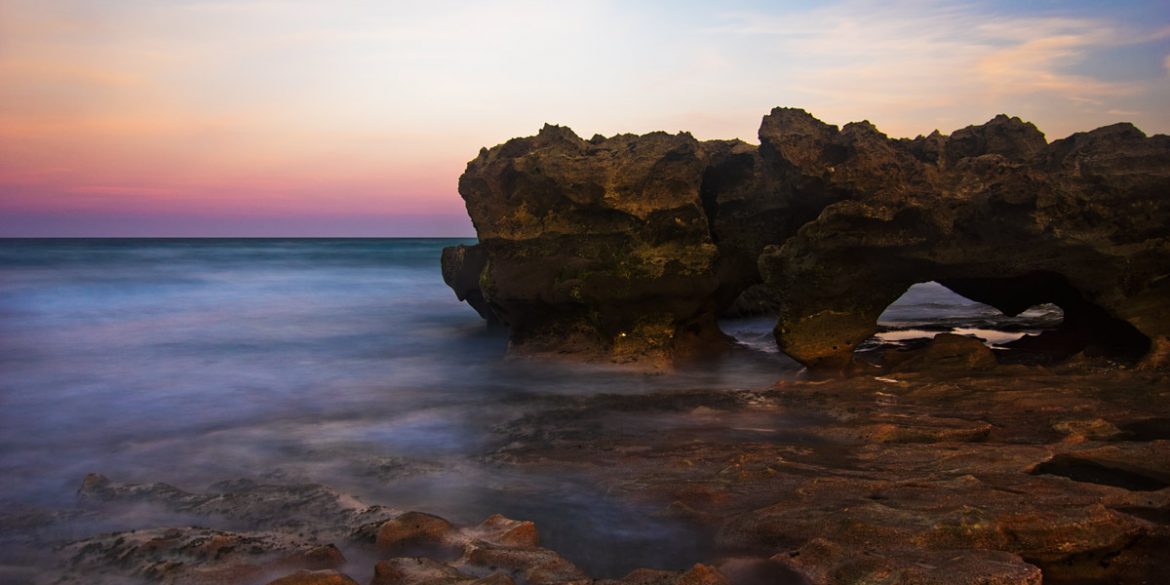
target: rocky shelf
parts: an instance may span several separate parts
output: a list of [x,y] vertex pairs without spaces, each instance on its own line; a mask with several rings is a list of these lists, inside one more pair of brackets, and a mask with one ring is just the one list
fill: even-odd
[[[687,585],[834,584],[838,583],[1060,585],[1161,583],[1170,577],[1163,553],[1170,545],[1170,386],[1164,372],[1082,368],[1058,371],[1009,365],[1010,374],[941,376],[936,373],[787,381],[747,391],[701,390],[640,395],[561,396],[534,403],[525,415],[498,425],[494,445],[480,457],[489,466],[589,478],[610,497],[635,502],[710,535],[710,547],[696,558],[675,559],[682,570],[639,569],[610,579],[596,579],[572,559],[543,546],[538,525],[497,515],[463,527],[426,513],[368,504],[322,484],[236,479],[193,492],[165,484],[121,484],[97,474],[84,478],[74,510],[2,517],[8,531],[4,552],[39,551],[57,568],[0,566],[0,581],[31,584],[350,585],[356,581],[373,585]],[[93,526],[148,510],[168,513],[173,521],[92,535]],[[74,536],[79,527],[89,527],[90,535]],[[619,518],[609,530],[624,530]]]

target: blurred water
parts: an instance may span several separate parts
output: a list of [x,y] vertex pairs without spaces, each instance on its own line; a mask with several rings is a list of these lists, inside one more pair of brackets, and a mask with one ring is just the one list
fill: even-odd
[[[493,512],[537,521],[545,543],[600,576],[619,576],[636,567],[682,568],[706,554],[703,534],[606,495],[603,478],[585,478],[535,469],[509,470],[482,464],[480,456],[492,448],[492,428],[558,395],[761,388],[796,371],[796,364],[775,351],[770,318],[724,322],[724,329],[755,350],[688,372],[656,376],[582,365],[502,360],[507,339],[487,332],[480,318],[442,283],[438,260],[442,247],[469,241],[436,239],[136,240],[0,240],[0,511],[10,513],[37,508],[68,508],[85,473],[98,471],[120,482],[167,482],[192,491],[237,477],[329,484],[374,503],[433,512],[462,523],[477,522]],[[934,285],[914,288],[882,317],[910,325],[950,313],[966,319],[987,310]]]
[[794,366],[780,356],[725,361],[694,372],[653,376],[574,365],[502,361],[506,339],[486,332],[481,319],[442,283],[439,267],[440,248],[467,240],[412,239],[266,240],[6,240],[0,241],[0,504],[6,512],[71,505],[84,474],[97,471],[121,482],[167,482],[191,491],[238,477],[315,481],[342,488],[370,502],[442,514],[458,522],[476,522],[493,512],[537,521],[546,543],[599,574],[619,575],[636,566],[678,566],[699,558],[703,544],[687,528],[609,498],[590,480],[535,471],[507,472],[477,463],[491,438],[490,429],[545,397],[568,394],[635,393],[698,388],[748,388],[768,385]]

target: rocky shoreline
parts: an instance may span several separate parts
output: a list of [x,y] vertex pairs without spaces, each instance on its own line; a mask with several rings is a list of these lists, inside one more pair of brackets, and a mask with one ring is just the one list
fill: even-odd
[[[642,394],[524,394],[464,459],[493,470],[581,478],[597,493],[692,527],[689,558],[621,573],[545,542],[534,521],[494,514],[479,522],[457,524],[424,510],[400,510],[392,500],[369,504],[339,488],[275,474],[195,486],[119,482],[95,473],[83,478],[75,507],[5,512],[0,581],[33,585],[157,583],[172,585],[475,585],[1049,584],[1158,583],[1170,581],[1170,363],[1169,292],[1170,139],[1120,124],[1049,143],[1032,124],[1004,116],[945,135],[892,140],[865,121],[837,129],[799,110],[777,108],[762,120],[759,147],[736,141],[696,141],[689,133],[583,138],[557,125],[480,152],[459,181],[481,243],[443,250],[443,280],[493,327],[507,330],[510,355],[607,362],[656,371],[697,366],[742,349],[718,325],[724,315],[774,315],[777,347],[808,368],[768,387],[699,388]],[[906,327],[878,325],[879,314],[912,284],[932,281],[1014,317],[1039,304],[1043,309],[1011,322],[1019,331],[1044,331],[995,346],[956,331],[985,321],[935,323],[932,339],[891,343]],[[410,462],[380,461],[372,472],[380,483],[398,482],[411,472]],[[604,534],[620,534],[634,518],[617,518]],[[422,462],[420,469],[445,469],[443,462]]]
[[[236,480],[193,493],[163,484],[120,484],[93,474],[81,484],[77,509],[25,522],[25,539],[5,546],[50,550],[59,574],[9,566],[3,576],[13,583],[340,584],[358,582],[405,585],[475,583],[753,584],[758,583],[1156,583],[1170,577],[1161,554],[1170,542],[1170,382],[1164,373],[1095,366],[1066,367],[1059,370],[1014,366],[988,374],[907,373],[887,376],[794,380],[755,390],[674,392],[637,396],[603,395],[544,399],[526,415],[496,427],[496,445],[481,457],[490,466],[589,476],[613,498],[635,501],[700,527],[714,539],[710,553],[685,571],[639,570],[617,580],[594,579],[571,560],[540,546],[539,525],[496,515],[472,526],[456,526],[437,516],[364,503],[326,486]],[[122,516],[143,506],[164,509],[187,521],[70,539],[45,537],[53,524]]]

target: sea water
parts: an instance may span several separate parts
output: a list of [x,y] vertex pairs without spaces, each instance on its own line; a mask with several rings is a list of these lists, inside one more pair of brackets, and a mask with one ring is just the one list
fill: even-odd
[[[0,505],[5,513],[69,508],[86,473],[99,472],[118,482],[164,482],[195,492],[221,480],[245,477],[276,483],[319,482],[353,494],[367,503],[436,513],[459,523],[474,523],[493,513],[537,521],[544,542],[596,574],[620,575],[636,566],[680,567],[700,557],[702,544],[683,526],[607,496],[594,479],[536,470],[513,472],[480,462],[493,445],[492,428],[520,415],[547,396],[764,387],[796,367],[790,360],[728,362],[686,374],[653,376],[590,366],[505,361],[506,336],[488,331],[478,315],[441,282],[440,249],[472,240],[444,239],[96,239],[92,240],[0,240]],[[138,517],[101,528],[144,528]]]
[[[703,537],[686,526],[606,494],[603,478],[585,478],[529,467],[518,471],[483,463],[494,444],[493,428],[523,414],[546,398],[571,395],[761,388],[796,373],[799,365],[775,351],[770,318],[728,322],[723,327],[755,351],[685,372],[657,375],[571,364],[504,360],[507,337],[487,330],[481,318],[442,283],[439,260],[442,247],[473,241],[454,239],[74,239],[70,240],[0,240],[0,504],[5,514],[69,508],[86,473],[99,472],[118,482],[165,482],[193,492],[225,479],[248,478],[277,483],[325,483],[372,503],[439,514],[459,523],[474,523],[493,513],[537,521],[544,542],[598,576],[619,576],[636,567],[682,568],[704,556]],[[913,322],[932,313],[986,311],[930,284],[890,309],[898,320]],[[145,528],[146,518],[107,523],[102,529]]]

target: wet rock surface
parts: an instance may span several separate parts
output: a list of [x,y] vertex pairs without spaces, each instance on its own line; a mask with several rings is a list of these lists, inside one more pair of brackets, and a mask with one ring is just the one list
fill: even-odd
[[792,572],[785,582],[838,583],[1040,583],[1110,583],[1160,582],[1170,576],[1157,550],[1170,546],[1169,442],[1121,430],[1146,427],[1140,420],[1162,420],[1170,387],[1165,377],[1124,370],[1053,373],[1043,369],[1002,366],[994,374],[942,376],[939,372],[785,382],[769,390],[732,393],[687,393],[649,398],[600,397],[532,417],[509,428],[511,442],[493,456],[514,465],[564,466],[568,469],[605,469],[612,492],[657,503],[664,514],[690,518],[714,531],[717,554],[769,559]]
[[164,484],[123,484],[95,474],[82,481],[75,514],[90,520],[141,513],[144,508],[171,514],[169,523],[84,535],[35,536],[23,544],[45,550],[58,568],[51,573],[6,567],[0,575],[12,583],[322,584],[485,585],[580,583],[667,585],[789,583],[1155,583],[1170,578],[1162,555],[1170,542],[1170,385],[1163,373],[1131,369],[1069,368],[1061,371],[1001,365],[986,373],[907,372],[842,379],[788,380],[767,388],[735,391],[678,391],[658,394],[547,397],[531,404],[527,415],[499,424],[484,463],[502,468],[591,478],[610,496],[689,523],[710,536],[711,546],[684,570],[641,569],[604,581],[541,542],[539,525],[494,514],[477,524],[459,525],[426,513],[368,505],[326,486],[232,480],[195,492]]
[[510,326],[513,354],[551,353],[626,362],[664,363],[715,354],[726,346],[714,320],[717,315],[777,314],[776,337],[782,351],[810,367],[836,371],[853,367],[854,350],[876,331],[878,315],[912,284],[934,280],[966,297],[1014,315],[1034,305],[1053,303],[1065,312],[1060,328],[1018,348],[1054,361],[1082,354],[1135,361],[1146,355],[1149,367],[1163,367],[1170,330],[1167,322],[1170,206],[1170,136],[1147,137],[1128,123],[1109,126],[1049,143],[1033,124],[1002,115],[984,124],[910,140],[889,138],[867,121],[831,126],[798,109],[777,108],[762,119],[758,147],[738,141],[697,141],[688,134],[580,138],[564,127],[546,126],[539,134],[482,150],[460,179],[460,189],[481,244],[450,249],[442,261],[446,281],[481,314]]

